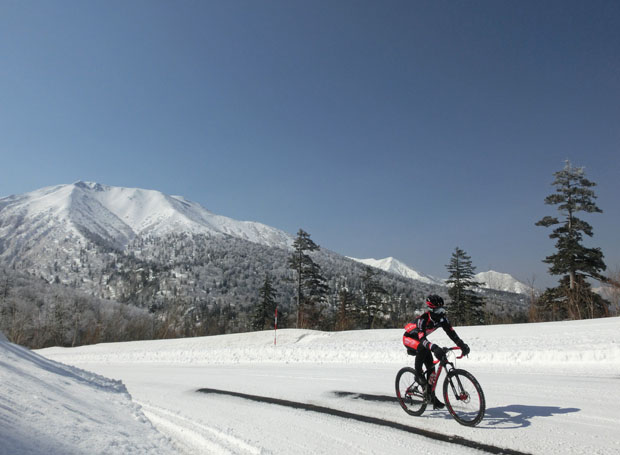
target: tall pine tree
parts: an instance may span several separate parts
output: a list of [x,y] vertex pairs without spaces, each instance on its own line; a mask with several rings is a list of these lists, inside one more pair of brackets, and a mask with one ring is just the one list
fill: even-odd
[[346,286],[342,286],[338,293],[338,308],[336,316],[335,327],[336,330],[346,330],[351,329],[354,327],[358,317],[356,297]]
[[471,258],[461,249],[457,247],[452,255],[450,262],[446,267],[450,274],[446,282],[449,288],[448,293],[451,299],[450,310],[450,318],[454,324],[461,325],[475,325],[484,324],[484,301],[474,290],[484,284],[475,280],[475,268],[472,264]]
[[364,305],[362,312],[366,317],[365,328],[374,329],[378,319],[390,313],[384,298],[387,292],[375,278],[376,273],[371,267],[367,266],[362,279],[362,293],[364,300]]
[[263,285],[259,290],[259,300],[255,308],[251,324],[253,330],[263,330],[266,326],[269,327],[271,322],[275,318],[276,298],[279,294],[273,286],[272,280],[269,274],[267,274]]
[[586,278],[593,278],[603,282],[607,279],[601,274],[606,268],[600,248],[587,248],[582,243],[583,235],[593,236],[592,225],[577,217],[578,212],[593,213],[603,213],[595,203],[596,196],[592,188],[597,185],[585,177],[585,170],[581,167],[575,167],[567,160],[563,169],[554,173],[555,179],[552,185],[556,187],[555,193],[545,197],[545,204],[557,206],[561,217],[546,216],[537,222],[537,226],[549,227],[556,226],[549,238],[557,239],[556,246],[557,252],[545,258],[543,262],[550,264],[549,273],[562,276],[559,287],[545,293],[540,301],[549,304],[558,309],[561,316],[576,319],[601,316],[607,314],[607,304],[593,292]]
[[296,324],[297,328],[309,327],[316,326],[320,317],[321,309],[321,304],[326,300],[326,296],[328,289],[325,278],[321,274],[320,266],[314,262],[306,252],[312,252],[321,249],[310,237],[308,233],[300,229],[293,244],[294,251],[288,260],[289,267],[295,271],[297,276],[296,285],[297,309],[297,319]]

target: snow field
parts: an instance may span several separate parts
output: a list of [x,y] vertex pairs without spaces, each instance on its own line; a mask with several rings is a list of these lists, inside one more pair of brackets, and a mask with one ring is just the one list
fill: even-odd
[[[3,387],[0,397],[0,454],[29,453],[63,453],[296,454],[318,453],[395,454],[423,453],[442,454],[481,453],[475,450],[368,423],[225,395],[196,392],[202,387],[313,404],[533,454],[610,455],[620,453],[618,400],[620,387],[620,317],[586,321],[457,328],[458,334],[473,348],[469,358],[457,361],[457,367],[470,371],[483,386],[487,403],[486,417],[477,428],[462,427],[445,411],[428,410],[420,417],[407,416],[394,401],[394,378],[400,367],[413,364],[401,344],[402,329],[329,333],[290,329],[278,331],[275,347],[273,331],[199,338],[104,344],[70,349],[50,348],[34,353],[0,340],[0,370]],[[447,337],[436,331],[430,340],[449,346]]]

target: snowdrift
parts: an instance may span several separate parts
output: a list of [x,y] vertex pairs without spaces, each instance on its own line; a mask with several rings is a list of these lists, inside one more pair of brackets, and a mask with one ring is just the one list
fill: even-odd
[[11,455],[129,453],[136,454],[175,453],[170,442],[154,428],[131,398],[123,384],[76,368],[60,364],[7,341],[4,335],[0,334],[0,381],[2,388],[0,395],[0,454]]

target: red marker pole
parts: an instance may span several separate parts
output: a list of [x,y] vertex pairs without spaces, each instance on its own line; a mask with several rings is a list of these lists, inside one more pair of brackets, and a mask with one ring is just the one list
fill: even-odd
[[276,306],[275,312],[274,331],[274,346],[276,346],[277,340],[277,328],[278,314],[278,310]]

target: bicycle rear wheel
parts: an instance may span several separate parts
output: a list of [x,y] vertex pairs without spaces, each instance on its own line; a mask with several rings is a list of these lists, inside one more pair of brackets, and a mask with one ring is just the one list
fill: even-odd
[[419,383],[415,370],[410,367],[403,367],[397,374],[395,383],[396,391],[396,395],[399,402],[404,411],[411,415],[418,416],[422,414],[426,408],[428,402],[425,400],[423,387]]
[[446,406],[451,415],[461,424],[467,426],[474,426],[478,424],[484,416],[486,406],[485,397],[481,387],[477,380],[468,371],[457,369],[453,369],[447,375],[443,387],[443,393]]

